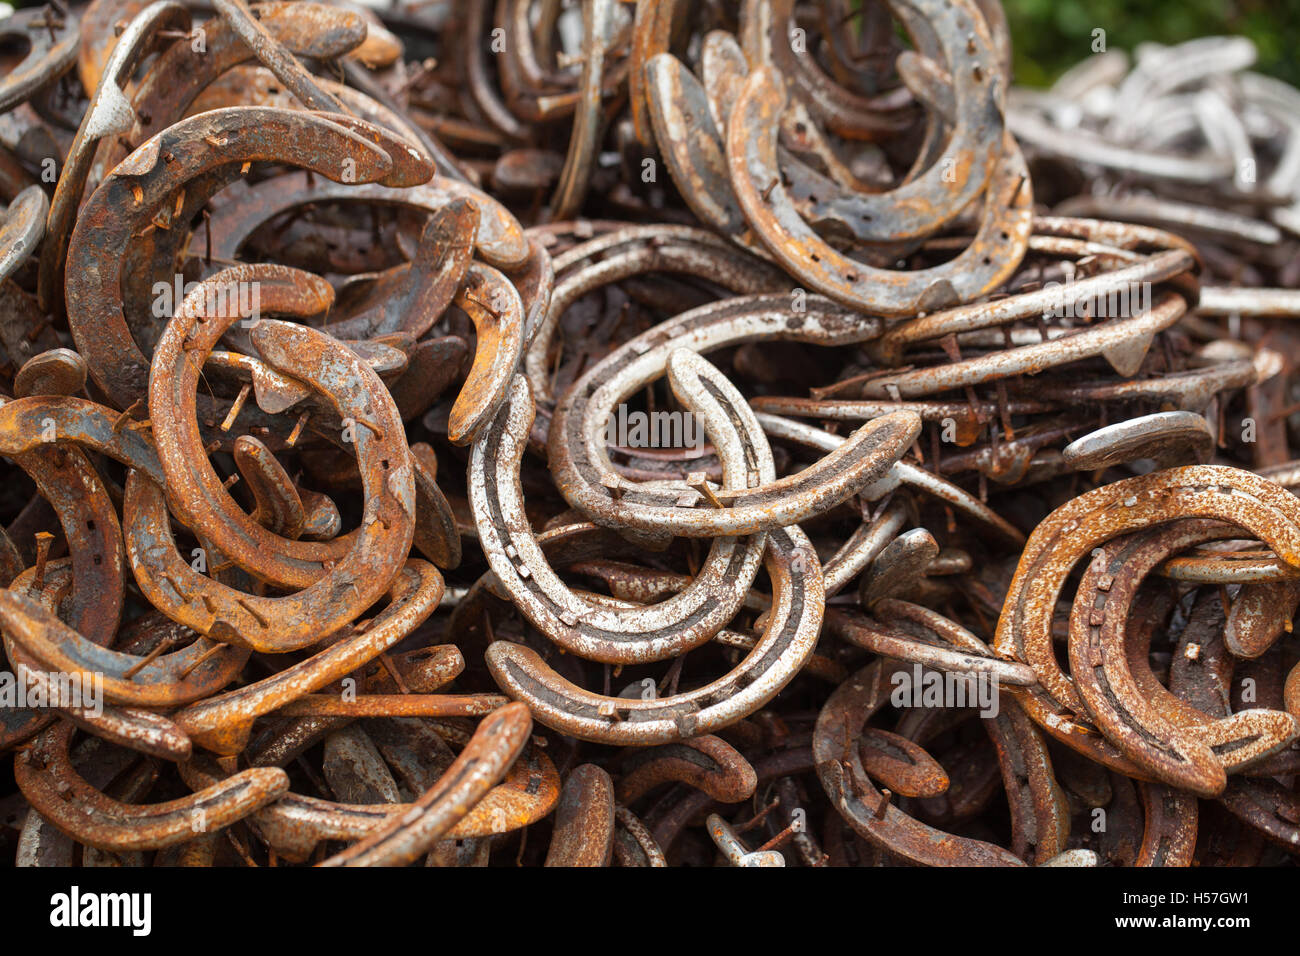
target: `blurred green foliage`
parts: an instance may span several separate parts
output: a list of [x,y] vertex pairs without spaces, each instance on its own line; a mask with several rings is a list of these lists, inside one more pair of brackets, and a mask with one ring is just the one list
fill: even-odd
[[1151,41],[1172,44],[1207,35],[1234,34],[1249,37],[1259,50],[1255,69],[1300,87],[1300,0],[1003,0],[1013,39],[1015,82],[1029,86],[1046,86],[1070,66],[1093,52],[1093,30],[1104,29],[1106,48],[1130,51],[1140,43]]

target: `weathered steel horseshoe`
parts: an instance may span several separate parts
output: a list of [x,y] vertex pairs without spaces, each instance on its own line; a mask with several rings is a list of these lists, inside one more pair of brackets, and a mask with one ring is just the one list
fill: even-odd
[[1173,411],[1136,417],[1101,428],[1073,441],[1062,450],[1063,461],[1077,471],[1096,470],[1150,458],[1158,468],[1207,462],[1212,456],[1217,436],[1203,415],[1186,411]]
[[583,38],[583,60],[579,85],[579,95],[566,156],[551,204],[550,215],[555,220],[568,220],[580,209],[588,188],[601,133],[606,49],[614,38],[617,20],[614,15],[619,6],[616,0],[582,0]]
[[[102,738],[126,747],[174,761],[188,758],[191,751],[191,741],[172,721],[149,711],[118,706],[100,701],[97,708],[89,708],[77,700],[61,700],[61,684],[49,680],[48,671],[32,666],[33,660],[24,654],[14,639],[6,633],[4,643],[5,655],[17,676],[42,689],[48,707],[56,707],[78,726]],[[36,587],[36,567],[29,568],[15,579],[9,589],[40,604],[53,614],[57,612],[57,596],[66,592],[70,584],[71,567],[68,559],[46,562],[42,589]],[[15,741],[40,731],[55,715],[48,710],[38,708],[16,709],[5,708],[4,712],[5,738]],[[80,681],[83,690],[87,681],[94,681],[97,674],[87,671],[67,676]]]
[[[1000,151],[1016,149],[1009,137],[1005,137],[1002,116],[1005,87],[985,24],[977,9],[963,0],[949,3],[938,0],[896,0],[890,6],[907,10],[903,25],[910,28],[920,17],[924,36],[938,42],[924,44],[948,65],[953,102],[953,121],[948,139],[930,167],[893,190],[875,195],[855,193],[829,205],[832,212],[847,222],[860,240],[891,243],[930,235],[954,219],[984,191],[995,171]],[[774,62],[798,93],[798,68],[793,66],[789,40],[774,32],[771,47]],[[771,21],[775,32],[793,10],[793,0],[776,0]],[[740,122],[749,125],[742,111]]]
[[[70,328],[97,384],[120,408],[128,408],[147,388],[148,363],[131,336],[122,307],[123,261],[132,238],[159,216],[165,216],[189,182],[210,172],[256,160],[299,161],[324,177],[340,179],[350,175],[361,184],[381,179],[393,169],[393,157],[370,140],[329,119],[307,113],[261,108],[216,110],[176,123],[148,141],[114,169],[84,205],[69,243],[66,292]],[[371,128],[376,137],[390,136],[377,128]]]
[[431,215],[422,232],[415,256],[411,261],[377,276],[361,302],[352,303],[350,317],[331,319],[324,330],[339,339],[369,339],[397,332],[407,333],[419,339],[425,335],[452,301],[470,263],[480,216],[477,205],[464,198],[454,200]]
[[[281,599],[242,594],[196,572],[178,553],[168,530],[169,520],[161,488],[147,475],[133,470],[128,476],[125,501],[127,553],[139,585],[152,602],[181,623],[224,642],[277,653],[308,646],[355,618],[386,592],[411,546],[415,524],[414,477],[400,417],[374,373],[343,345],[311,328],[263,320],[252,331],[253,342],[266,361],[327,394],[344,416],[356,422],[354,435],[367,504],[360,531],[347,554],[322,576],[306,575],[303,589]],[[272,536],[244,515],[252,541],[268,538],[286,548],[306,544]],[[230,537],[235,528],[212,520],[204,533],[212,533],[221,551],[235,557],[215,536]]]
[[1140,687],[1129,670],[1131,657],[1144,648],[1125,649],[1125,634],[1133,600],[1144,577],[1168,555],[1187,547],[1233,533],[1216,522],[1187,521],[1112,541],[1097,550],[1077,589],[1071,618],[1069,652],[1074,685],[1101,731],[1129,758],[1162,781],[1206,798],[1223,793],[1227,772],[1277,752],[1300,736],[1300,720],[1286,713],[1263,708],[1244,710],[1226,718],[1205,714],[1149,680]]
[[127,804],[111,799],[90,784],[73,768],[68,750],[75,728],[67,722],[45,731],[34,747],[19,754],[15,762],[15,776],[27,800],[48,820],[81,843],[111,851],[158,849],[195,838],[196,832],[226,827],[282,797],[289,789],[288,775],[278,768],[256,768],[245,770],[190,796],[154,805]]
[[701,221],[723,235],[743,244],[749,227],[729,180],[722,134],[714,120],[711,101],[703,86],[683,63],[671,54],[663,51],[650,59],[644,69],[648,114],[665,164],[680,194]]
[[779,291],[789,283],[781,273],[767,263],[739,252],[713,234],[689,227],[658,226],[623,228],[578,245],[556,257],[553,264],[559,278],[552,292],[550,302],[530,342],[524,366],[535,395],[541,401],[554,401],[546,358],[563,314],[580,298],[602,286],[644,273],[669,272],[700,276],[740,295]]
[[255,184],[237,183],[222,197],[232,200],[213,212],[211,220],[212,253],[215,258],[233,260],[249,236],[268,221],[290,210],[312,203],[346,202],[373,203],[420,209],[433,213],[458,200],[466,200],[474,204],[479,214],[479,224],[475,239],[475,250],[489,264],[505,270],[526,270],[537,252],[528,241],[518,221],[502,204],[471,186],[438,176],[423,185],[400,188],[387,186],[379,182],[363,181],[359,174],[353,183],[314,181],[304,172],[292,172]]
[[[299,543],[267,529],[234,502],[207,460],[197,421],[198,386],[206,359],[225,331],[237,322],[252,324],[236,305],[240,286],[253,285],[259,289],[258,300],[270,313],[312,315],[333,298],[325,281],[283,266],[252,265],[229,268],[197,285],[176,308],[153,352],[148,395],[150,420],[160,465],[179,517],[196,532],[202,532],[215,547],[246,570],[279,587],[304,587],[318,578],[323,570],[319,562],[341,558],[347,551],[343,541],[323,544]],[[367,398],[361,404],[341,411],[342,417],[367,419],[369,413]],[[224,304],[223,314],[211,315],[207,302]],[[393,454],[391,447],[380,453]]]
[[334,113],[345,113],[346,109],[339,100],[321,87],[315,79],[260,21],[242,0],[212,0],[215,10],[255,55],[308,109]]
[[[773,63],[786,77],[792,93],[804,102],[816,118],[838,135],[851,139],[873,139],[900,131],[910,124],[912,117],[899,111],[912,104],[904,89],[870,98],[861,97],[838,85],[822,72],[814,57],[796,51],[791,40],[795,5],[792,0],[748,0],[741,8],[741,41],[750,65],[756,69]],[[914,27],[919,19],[921,28],[928,28],[929,14],[937,8],[937,3],[904,3],[890,4],[908,27]],[[971,13],[970,8],[964,3],[945,15],[946,22]],[[981,29],[978,17],[971,17],[971,29]],[[970,54],[963,50],[959,53],[965,63]],[[983,29],[981,38],[987,44],[987,31]],[[933,31],[927,29],[926,43]],[[968,31],[959,34],[964,41]]]
[[995,302],[975,304],[937,312],[901,323],[890,329],[871,346],[872,355],[884,365],[895,366],[903,364],[905,351],[909,345],[1028,318],[1042,316],[1070,301],[1088,300],[1116,288],[1128,288],[1130,284],[1143,282],[1158,283],[1194,268],[1195,259],[1184,250],[1168,250],[1112,271],[1079,279],[1064,290],[1049,288],[1000,299]]
[[876,661],[851,676],[831,695],[822,708],[813,737],[813,750],[819,777],[836,810],[861,836],[915,863],[934,866],[967,865],[1024,866],[1022,859],[994,844],[942,833],[911,817],[888,802],[872,786],[853,742],[869,718],[887,703],[892,686],[885,661]]
[[4,113],[30,98],[40,89],[56,81],[75,64],[80,38],[78,18],[67,13],[57,17],[50,6],[16,11],[0,21],[0,39],[18,38],[28,46],[27,54],[19,64],[0,80],[0,113]]
[[[987,505],[960,487],[929,471],[900,460],[894,464],[887,475],[861,493],[872,501],[901,485],[908,486],[952,507],[1009,543],[1018,547],[1023,545],[1024,535]],[[782,406],[783,398],[759,395],[751,403],[760,424],[769,437],[794,442],[825,452],[832,451],[846,441],[843,437],[806,424],[763,412],[758,409]],[[839,589],[831,586],[832,569],[829,562],[825,569],[829,594]],[[876,415],[866,415],[866,421]]]
[[[556,407],[550,429],[549,456],[556,483],[566,500],[598,524],[704,537],[748,533],[798,521],[835,504],[878,480],[920,433],[920,417],[907,413],[883,416],[857,430],[841,447],[801,473],[764,485],[756,481],[746,490],[716,493],[724,507],[705,511],[692,507],[703,496],[680,481],[660,490],[620,479],[606,453],[603,425],[616,404],[660,375],[673,348],[705,352],[752,339],[773,338],[832,345],[868,336],[853,317],[814,299],[806,312],[793,312],[784,296],[739,297],[686,313],[627,342],[576,381]],[[753,413],[743,404],[725,412],[741,421],[751,420]]]
[[4,628],[6,644],[12,643],[24,657],[48,671],[82,675],[84,680],[102,679],[105,701],[132,707],[159,708],[184,704],[210,695],[234,679],[248,659],[247,651],[229,647],[213,656],[213,643],[200,639],[185,648],[146,660],[143,656],[116,651],[93,644],[36,601],[15,592],[0,592],[0,621]]
[[887,597],[874,606],[875,619],[836,609],[828,609],[825,620],[826,631],[855,645],[893,659],[918,663],[937,670],[996,676],[1001,683],[1030,686],[1038,680],[1029,666],[995,658],[984,643],[958,624],[922,606]]
[[559,279],[551,293],[550,303],[530,341],[524,364],[534,394],[542,402],[554,401],[546,358],[564,312],[592,290],[642,273],[673,272],[702,277],[740,295],[769,293],[789,284],[783,275],[768,263],[739,252],[713,234],[683,226],[656,225],[621,228],[572,248],[555,257],[554,266]]
[[773,602],[762,637],[745,659],[730,673],[695,690],[654,700],[632,700],[591,693],[567,681],[528,647],[497,640],[487,649],[487,662],[494,678],[508,695],[526,702],[539,722],[580,739],[615,745],[651,745],[710,733],[734,723],[760,708],[794,677],[812,654],[821,622],[824,600],[819,561],[808,540],[795,525],[768,533],[765,565],[773,583]]
[[[124,142],[115,137],[102,140],[97,151],[89,182],[95,186],[131,151],[130,142],[142,142],[182,119],[196,98],[224,72],[242,63],[256,62],[256,55],[225,18],[213,17],[204,22],[204,43],[174,43],[161,53],[141,79],[131,103],[135,117],[129,141]],[[271,36],[293,54],[314,59],[330,59],[341,56],[364,41],[367,29],[364,18],[351,11],[316,3],[273,2],[257,4],[250,8]]]
[[545,863],[546,867],[607,867],[612,856],[615,827],[615,799],[613,782],[608,772],[593,764],[583,764],[573,770],[566,779],[557,804],[555,826]]
[[[585,658],[613,663],[646,662],[676,656],[711,639],[735,615],[756,575],[764,544],[761,533],[741,540],[721,538],[714,541],[699,575],[679,594],[650,607],[618,610],[596,606],[573,592],[557,576],[532,531],[524,509],[518,469],[533,420],[533,403],[526,381],[517,375],[506,404],[473,447],[469,471],[470,498],[482,546],[497,580],[516,606],[557,644]],[[725,472],[724,488],[742,486],[751,467],[770,480],[774,473],[769,451],[727,421],[714,439],[721,443]]]
[[[637,0],[634,16],[632,44],[629,56],[628,88],[630,112],[637,141],[649,151],[656,146],[656,136],[647,107],[652,96],[647,90],[652,83],[647,74],[648,65],[655,56],[667,52],[672,39],[673,26],[682,8],[681,0]],[[659,147],[662,153],[669,147],[665,144]]]
[[1054,603],[1072,567],[1091,550],[1120,535],[1158,525],[1179,517],[1213,518],[1243,527],[1266,542],[1286,564],[1300,567],[1300,502],[1279,485],[1240,469],[1203,465],[1183,467],[1107,484],[1070,501],[1044,520],[1030,537],[1013,578],[998,625],[994,649],[999,655],[1029,664],[1038,676],[1039,685],[1020,693],[1020,701],[1032,718],[1054,737],[1093,760],[1141,780],[1149,776],[1088,725],[1088,709],[1073,682],[1061,670],[1052,648],[1051,625]]
[[785,90],[773,68],[765,67],[754,71],[745,82],[726,132],[726,151],[733,189],[751,226],[779,262],[814,290],[873,315],[908,316],[972,300],[1006,281],[1020,264],[1030,235],[1032,199],[1024,160],[1009,135],[986,192],[979,228],[970,245],[954,259],[940,266],[914,271],[896,271],[877,268],[843,255],[814,232],[800,217],[782,183],[776,155],[776,119],[785,105]]

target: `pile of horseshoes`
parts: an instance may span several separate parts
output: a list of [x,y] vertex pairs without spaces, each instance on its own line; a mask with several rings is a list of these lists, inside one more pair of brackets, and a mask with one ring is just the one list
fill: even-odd
[[1012,88],[1010,38],[999,0],[580,0],[433,0],[387,4],[56,0],[0,19],[0,654],[0,853],[21,866],[481,866],[1268,865],[1300,849],[1300,644],[1291,633],[1300,598],[1300,369],[1300,92],[1254,71],[1249,41],[1223,37],[1088,57],[1047,91]]

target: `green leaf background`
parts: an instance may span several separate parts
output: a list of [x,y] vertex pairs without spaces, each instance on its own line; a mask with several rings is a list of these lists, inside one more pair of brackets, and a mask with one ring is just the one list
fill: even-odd
[[1255,69],[1300,87],[1300,0],[1093,0],[1003,0],[1012,34],[1016,82],[1028,86],[1046,86],[1071,65],[1091,54],[1093,30],[1105,29],[1107,49],[1131,50],[1142,42],[1177,43],[1205,35],[1234,34],[1249,37],[1259,50]]

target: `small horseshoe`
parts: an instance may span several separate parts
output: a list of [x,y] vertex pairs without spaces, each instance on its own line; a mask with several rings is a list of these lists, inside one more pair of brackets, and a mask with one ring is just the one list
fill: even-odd
[[[891,687],[884,662],[877,660],[850,677],[828,699],[820,712],[813,738],[813,751],[819,778],[836,811],[864,838],[916,864],[934,866],[957,865],[1024,866],[1020,858],[994,844],[940,832],[913,818],[886,801],[871,784],[853,740],[872,715],[887,703]],[[878,806],[883,806],[883,813],[877,814]],[[862,800],[865,794],[873,803]]]
[[322,176],[343,178],[349,160],[358,183],[379,180],[394,167],[388,154],[349,129],[312,114],[252,107],[208,112],[176,123],[142,145],[107,176],[83,207],[72,234],[65,287],[70,328],[97,384],[119,408],[128,408],[147,388],[148,362],[135,343],[126,322],[121,294],[126,249],[135,235],[155,218],[191,180],[217,169],[254,160],[299,161]]
[[1167,714],[1175,695],[1148,685],[1140,690],[1129,671],[1129,658],[1124,645],[1125,630],[1134,596],[1144,576],[1171,552],[1230,533],[1214,522],[1179,522],[1159,532],[1128,536],[1104,545],[1086,570],[1077,591],[1070,626],[1070,657],[1075,686],[1106,737],[1142,768],[1165,783],[1207,798],[1219,795],[1226,785],[1226,772],[1279,751],[1300,735],[1300,721],[1288,714],[1261,708],[1215,719],[1188,705],[1177,707],[1181,718],[1174,722]]
[[[564,585],[551,566],[526,517],[517,470],[533,420],[533,404],[527,382],[517,375],[507,402],[473,447],[469,471],[470,499],[483,549],[498,580],[518,609],[560,646],[588,659],[620,663],[660,660],[682,653],[711,639],[737,612],[756,574],[764,543],[761,534],[743,539],[721,538],[714,541],[699,574],[683,592],[653,606],[620,611],[596,607]],[[761,459],[762,448],[744,454],[724,454],[728,469],[728,486],[744,478],[745,458]],[[771,476],[770,454],[756,465]]]
[[220,783],[183,798],[152,805],[120,803],[87,782],[72,766],[68,750],[74,729],[68,722],[47,730],[31,749],[21,752],[15,760],[15,777],[25,797],[42,816],[81,843],[114,852],[158,849],[195,838],[194,821],[202,819],[206,828],[222,829],[280,798],[289,788],[288,776],[278,768],[258,768],[241,771]]
[[526,701],[539,722],[579,739],[614,745],[651,745],[709,733],[730,725],[759,709],[795,676],[813,653],[822,616],[823,594],[819,561],[806,537],[795,525],[768,533],[765,563],[773,584],[773,605],[761,640],[732,672],[696,690],[650,701],[608,697],[588,692],[564,679],[529,648],[499,640],[487,647],[487,663],[496,682],[509,696]]
[[1032,201],[1027,186],[1028,174],[1022,157],[1009,136],[988,188],[977,236],[963,252],[942,266],[913,271],[884,270],[844,256],[817,235],[799,216],[781,182],[777,164],[774,121],[786,104],[783,85],[771,67],[757,69],[747,79],[728,125],[726,147],[732,186],[751,226],[778,261],[817,291],[873,315],[906,316],[969,301],[1002,284],[1019,266],[1029,239]]
[[1068,502],[1037,526],[1024,549],[999,619],[994,650],[1002,657],[1028,663],[1038,676],[1038,686],[1020,693],[1019,702],[1039,725],[1067,746],[1126,775],[1141,779],[1147,775],[1112,744],[1079,720],[1089,712],[1078,690],[1058,665],[1050,636],[1053,605],[1071,569],[1083,557],[1112,538],[1169,521],[1173,516],[1213,518],[1243,527],[1262,538],[1286,564],[1300,568],[1300,502],[1282,487],[1243,470],[1203,464],[1172,469],[1105,485]]
[[62,16],[54,16],[53,7],[14,10],[0,22],[0,38],[7,39],[17,38],[28,48],[25,57],[0,80],[0,113],[6,113],[30,98],[39,90],[56,81],[75,65],[80,41],[78,17],[65,12]]

